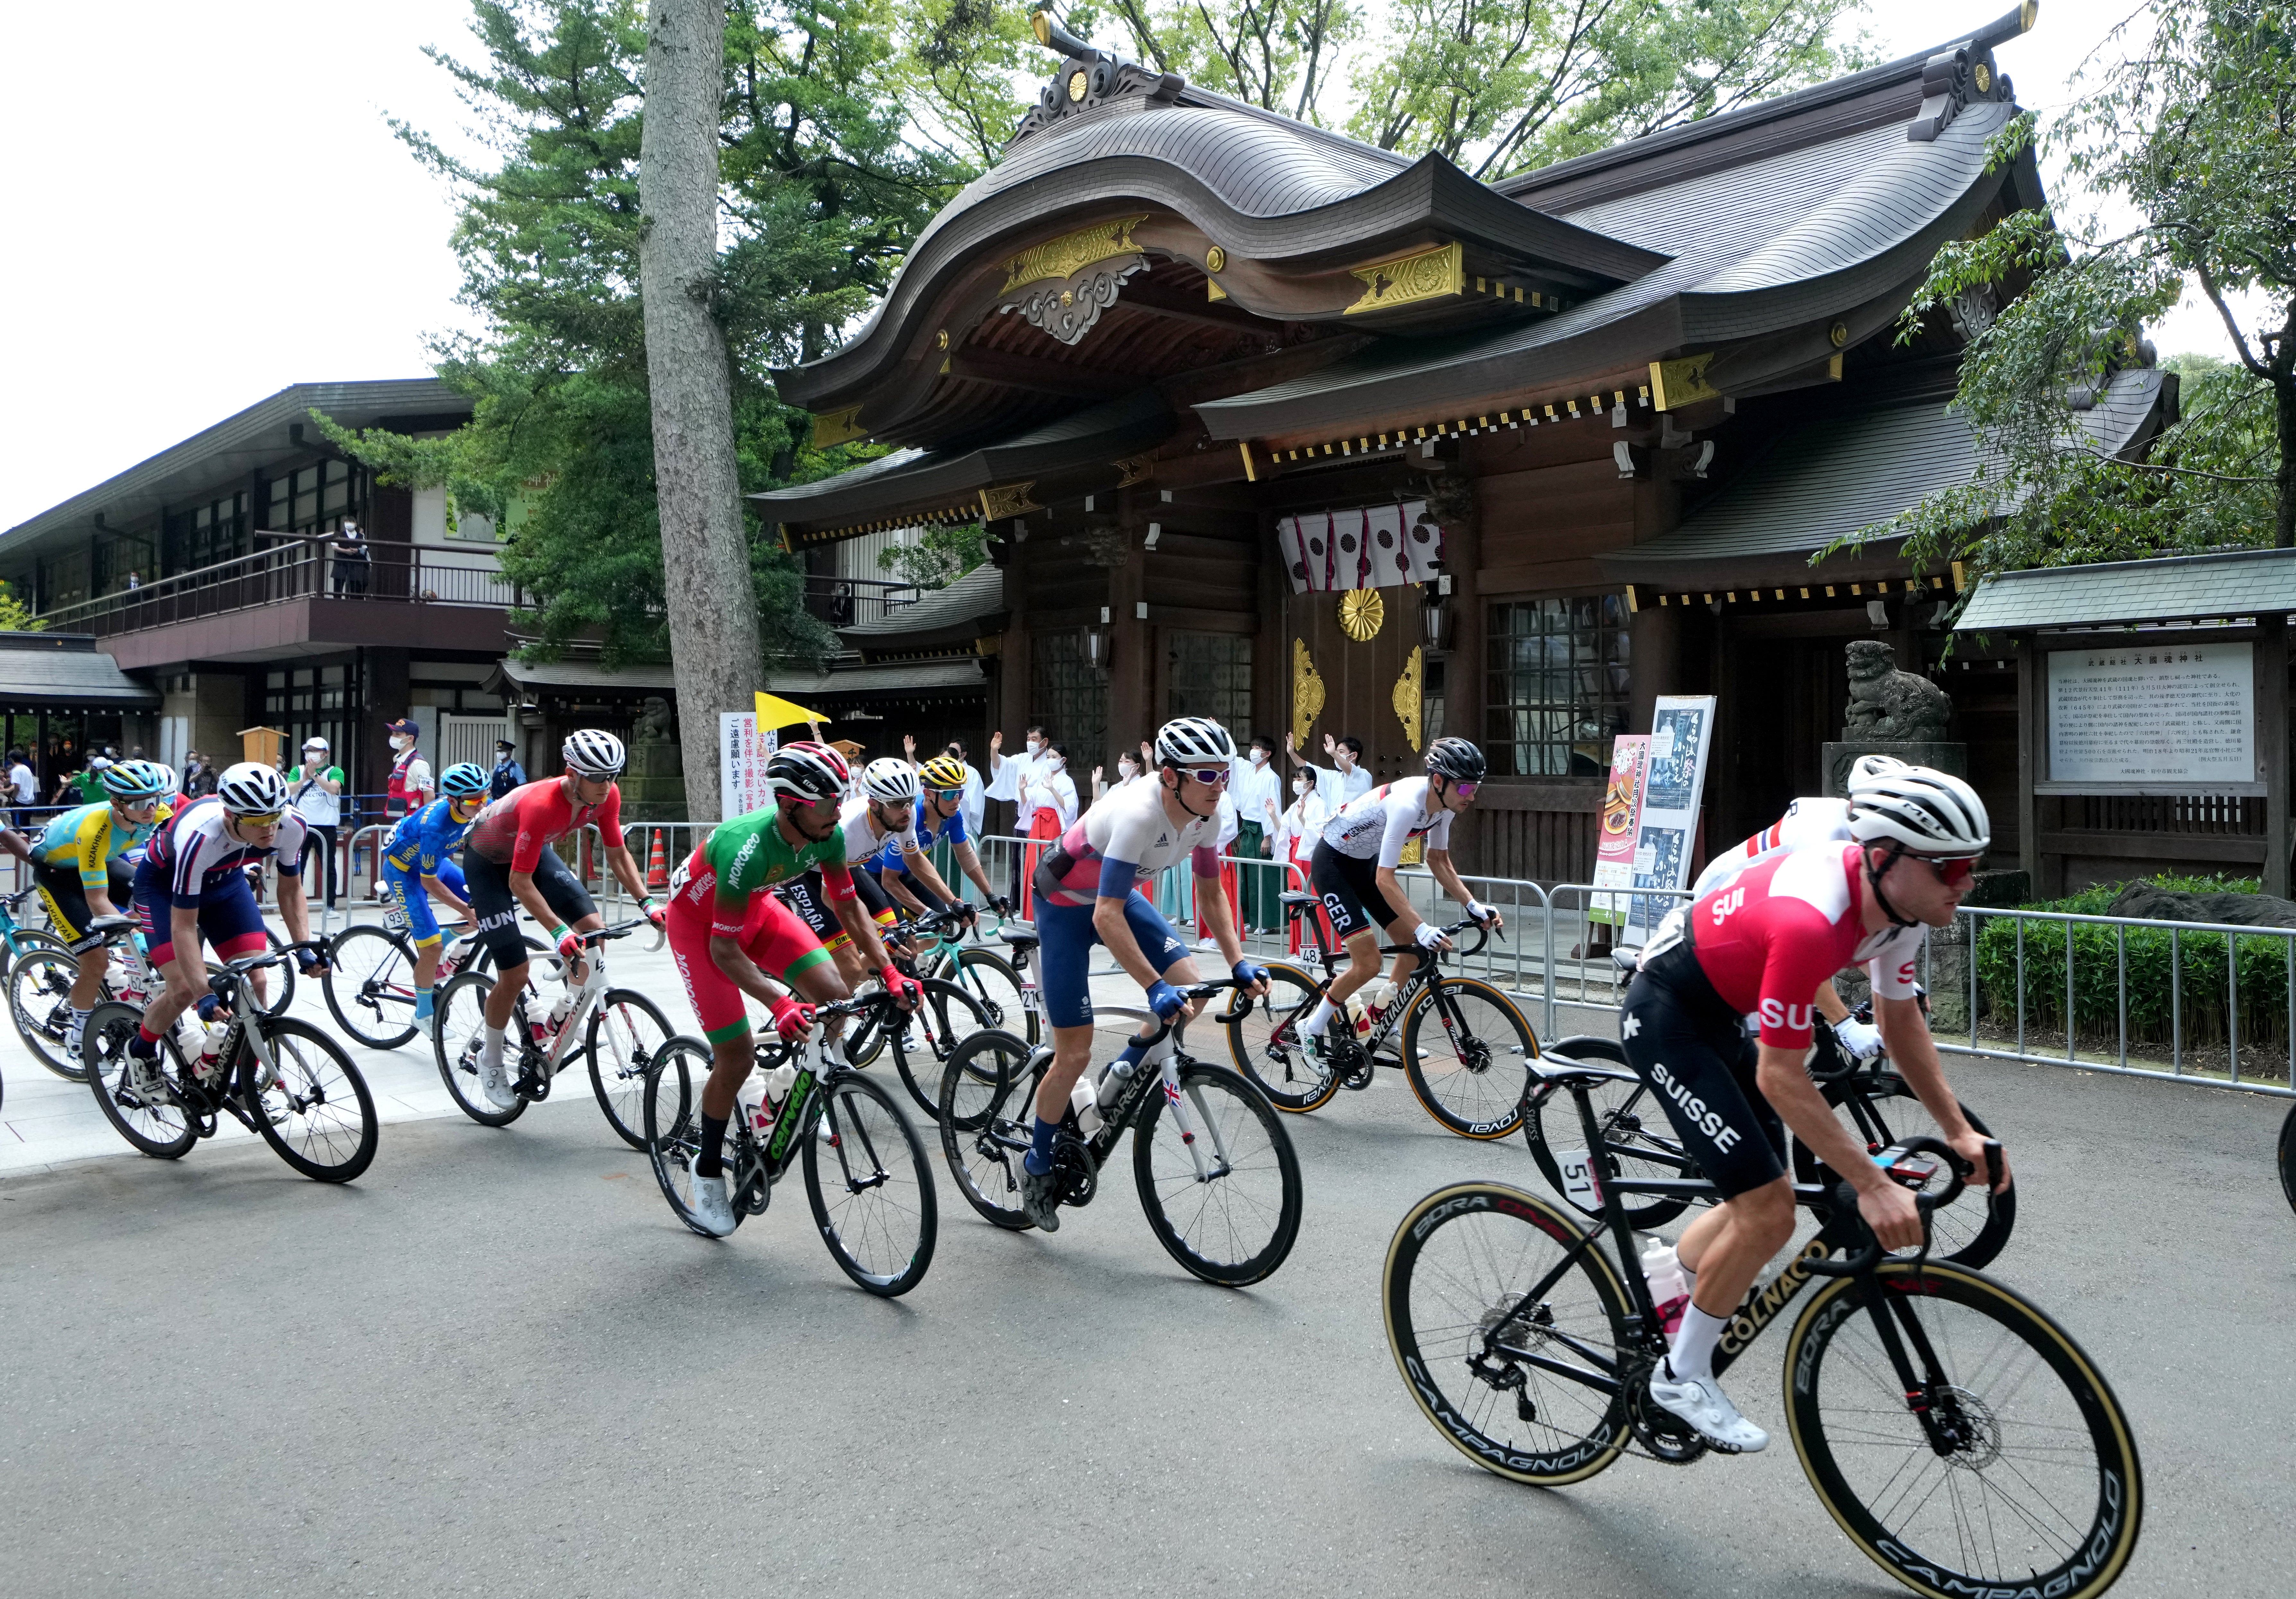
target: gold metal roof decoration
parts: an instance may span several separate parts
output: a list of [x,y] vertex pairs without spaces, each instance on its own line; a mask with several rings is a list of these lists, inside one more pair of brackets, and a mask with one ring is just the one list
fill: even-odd
[[1304,747],[1308,742],[1309,731],[1326,702],[1326,690],[1323,680],[1317,672],[1304,640],[1294,637],[1292,671],[1293,706],[1292,728],[1296,742]]
[[868,437],[868,430],[857,424],[857,414],[862,406],[855,405],[828,413],[816,414],[813,418],[812,446],[816,448],[825,448]]
[[1034,480],[1016,484],[988,487],[979,491],[982,516],[985,521],[995,521],[1011,518],[1028,511],[1044,509],[1031,496]]
[[1131,237],[1132,230],[1148,219],[1146,213],[1111,222],[1097,224],[1031,247],[1008,260],[1004,293],[1035,281],[1068,279],[1095,263],[1119,256],[1139,252]]
[[1423,748],[1423,647],[1414,645],[1407,658],[1404,671],[1394,685],[1390,702],[1404,727],[1410,748],[1415,752]]
[[1650,363],[1651,388],[1656,409],[1662,412],[1719,396],[1720,391],[1706,381],[1706,374],[1716,356],[1711,351],[1674,361]]
[[1358,642],[1368,642],[1380,632],[1384,618],[1384,603],[1377,589],[1356,589],[1343,592],[1339,600],[1338,614],[1341,626],[1349,637]]
[[1152,455],[1144,455],[1120,458],[1112,463],[1121,474],[1117,488],[1128,487],[1149,480],[1153,474],[1154,460]]
[[1455,242],[1422,250],[1390,261],[1349,269],[1365,286],[1360,299],[1346,308],[1343,316],[1383,310],[1423,300],[1456,296],[1464,292],[1464,257],[1462,245]]

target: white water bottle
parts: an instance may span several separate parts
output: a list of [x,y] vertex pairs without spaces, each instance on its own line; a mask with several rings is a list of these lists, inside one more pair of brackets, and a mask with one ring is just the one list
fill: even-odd
[[1661,1238],[1652,1237],[1640,1255],[1640,1264],[1662,1330],[1670,1336],[1689,1299],[1689,1282],[1674,1247]]
[[216,1021],[205,1025],[201,1045],[194,1063],[194,1075],[202,1081],[211,1078],[219,1068],[219,1059],[225,1039],[230,1029],[230,1023],[224,1021]]
[[1093,1084],[1087,1078],[1080,1078],[1072,1091],[1071,1103],[1079,1130],[1087,1138],[1094,1137],[1104,1124],[1097,1104],[1097,1097]]
[[768,1096],[764,1080],[753,1073],[736,1091],[740,1119],[756,1137],[762,1138],[771,1128],[777,1107]]
[[775,1114],[785,1101],[798,1076],[798,1067],[792,1063],[786,1062],[764,1074],[762,1081],[767,1102]]

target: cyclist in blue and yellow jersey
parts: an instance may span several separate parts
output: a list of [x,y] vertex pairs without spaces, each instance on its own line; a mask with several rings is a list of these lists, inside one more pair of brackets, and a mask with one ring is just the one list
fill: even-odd
[[106,799],[62,814],[49,824],[32,854],[36,882],[53,930],[79,964],[71,991],[68,1049],[77,1055],[85,1021],[99,997],[109,955],[102,934],[88,931],[94,920],[124,914],[121,906],[132,906],[132,860],[168,814],[167,802],[174,789],[174,775],[151,762],[134,760],[108,766],[100,775]]
[[467,925],[473,921],[462,872],[452,857],[487,802],[490,785],[489,774],[474,763],[465,762],[448,767],[439,781],[442,796],[398,821],[386,846],[381,868],[381,889],[389,915],[404,924],[414,946],[415,1025],[427,1037],[433,1031],[434,982],[447,939],[430,908],[433,898],[450,906]]
[[878,855],[863,864],[894,898],[915,900],[911,908],[937,912],[955,898],[923,854],[939,843],[949,843],[955,863],[980,892],[983,903],[1003,909],[1006,904],[992,890],[960,810],[966,777],[964,763],[945,754],[927,760],[916,774],[919,789],[914,803],[914,851],[906,852],[898,841],[890,840]]

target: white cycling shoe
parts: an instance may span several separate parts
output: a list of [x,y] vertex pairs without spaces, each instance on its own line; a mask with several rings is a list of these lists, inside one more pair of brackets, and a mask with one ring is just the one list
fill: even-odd
[[696,1170],[699,1156],[697,1152],[688,1159],[692,1197],[688,1208],[696,1225],[710,1235],[722,1238],[730,1235],[735,1229],[736,1222],[722,1169],[718,1177],[703,1177]]
[[509,1079],[506,1065],[500,1062],[489,1063],[482,1054],[478,1063],[478,1072],[482,1090],[489,1103],[500,1110],[506,1111],[516,1109],[520,1103]]
[[1671,1378],[1669,1364],[1662,1361],[1653,1370],[1648,1389],[1652,1401],[1685,1423],[1717,1447],[1730,1453],[1752,1453],[1763,1450],[1769,1440],[1767,1432],[1742,1416],[1711,1377]]

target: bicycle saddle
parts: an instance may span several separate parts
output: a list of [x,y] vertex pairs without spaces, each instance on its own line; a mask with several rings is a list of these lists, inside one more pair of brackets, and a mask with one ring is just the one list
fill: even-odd
[[1292,890],[1283,890],[1279,895],[1280,903],[1294,910],[1319,904],[1319,897],[1312,892]]
[[1007,924],[996,934],[1000,940],[1015,948],[1023,949],[1036,947],[1039,942],[1039,935],[1032,924],[1014,922]]
[[1611,952],[1612,962],[1622,972],[1630,974],[1639,970],[1642,951],[1639,947],[1627,947],[1614,946]]
[[1549,1053],[1529,1062],[1530,1070],[1544,1081],[1567,1086],[1593,1086],[1607,1081],[1620,1081],[1639,1084],[1642,1080],[1637,1074],[1625,1068],[1584,1062]]

